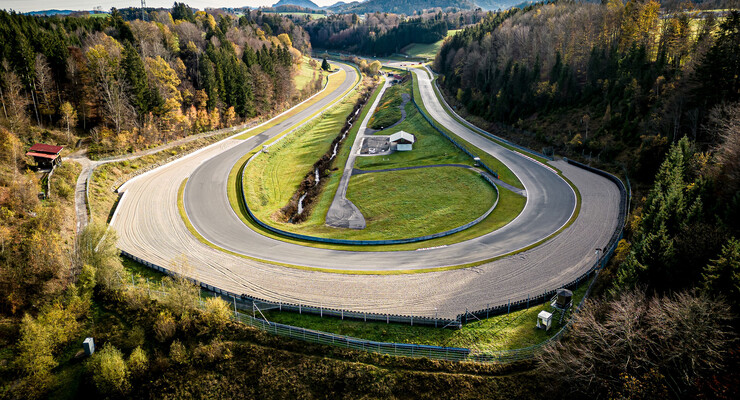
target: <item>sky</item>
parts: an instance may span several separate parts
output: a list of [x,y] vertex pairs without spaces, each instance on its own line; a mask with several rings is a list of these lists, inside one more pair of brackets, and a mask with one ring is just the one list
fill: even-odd
[[[54,1],[44,0],[0,0],[0,9],[13,10],[20,12],[36,11],[52,9],[87,10],[91,10],[98,6],[106,11],[113,7],[120,8],[133,7],[140,7],[141,0],[58,0]],[[238,7],[249,6],[254,7],[274,5],[279,0],[177,0],[185,3],[194,8],[203,9],[207,7],[215,8],[222,7]],[[175,0],[146,0],[147,7],[171,7]],[[319,6],[327,6],[335,3],[339,0],[311,0]]]

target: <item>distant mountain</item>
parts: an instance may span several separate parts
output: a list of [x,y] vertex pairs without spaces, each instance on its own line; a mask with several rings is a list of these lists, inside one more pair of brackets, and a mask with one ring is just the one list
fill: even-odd
[[271,7],[276,7],[286,5],[293,5],[307,8],[315,10],[322,9],[318,5],[309,0],[280,0]]
[[341,6],[346,5],[347,3],[343,1],[339,1],[335,3],[327,6],[322,7],[322,9],[326,9],[337,8]]
[[521,7],[527,5],[535,1],[509,0],[473,0],[476,5],[484,10],[497,10],[499,9],[504,10],[513,7]]
[[474,2],[470,0],[368,0],[363,2],[356,1],[344,4],[336,4],[327,8],[329,10],[338,13],[351,13],[362,14],[378,12],[384,12],[400,14],[412,15],[419,11],[437,8],[445,9],[452,8],[461,10],[478,8]]
[[43,16],[64,15],[68,15],[73,13],[77,11],[70,10],[66,10],[50,9],[52,10],[34,11],[28,12],[23,14],[34,16]]

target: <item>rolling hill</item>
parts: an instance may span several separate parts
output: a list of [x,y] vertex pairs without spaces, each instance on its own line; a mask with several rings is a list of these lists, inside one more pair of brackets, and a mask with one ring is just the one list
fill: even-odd
[[309,0],[280,0],[271,7],[276,7],[286,5],[293,5],[307,8],[315,10],[319,10],[321,7]]

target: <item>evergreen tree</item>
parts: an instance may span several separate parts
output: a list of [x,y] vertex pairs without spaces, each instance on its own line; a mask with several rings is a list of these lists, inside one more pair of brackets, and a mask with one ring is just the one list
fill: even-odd
[[716,293],[721,294],[728,297],[731,303],[737,308],[740,304],[740,241],[734,238],[730,238],[722,248],[721,252],[718,258],[712,261],[705,269],[703,275],[705,288]]
[[144,63],[136,50],[130,43],[126,43],[122,61],[122,67],[130,92],[131,102],[140,118],[150,111],[161,102],[156,93],[150,89],[145,68]]

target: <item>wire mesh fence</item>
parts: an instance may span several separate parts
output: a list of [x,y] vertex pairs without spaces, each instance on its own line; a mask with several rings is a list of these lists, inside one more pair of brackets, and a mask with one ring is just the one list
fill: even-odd
[[[570,319],[552,336],[538,344],[520,349],[480,352],[465,348],[373,341],[272,322],[239,312],[238,309],[268,309],[363,321],[407,324],[441,328],[446,327],[460,328],[467,323],[528,308],[548,301],[555,293],[556,289],[537,295],[480,310],[459,314],[455,319],[367,312],[270,301],[245,294],[232,293],[186,276],[181,277],[233,303],[235,320],[269,333],[304,341],[356,350],[399,356],[420,357],[451,361],[508,362],[532,358],[547,344],[557,340],[566,332],[570,324]],[[617,228],[594,264],[585,272],[570,282],[559,287],[575,289],[591,279],[591,283],[581,301],[571,312],[575,314],[579,311],[590,294],[593,284],[601,269],[609,261],[621,238],[629,207],[630,194],[622,181],[614,175],[575,161],[565,159],[571,164],[603,176],[612,181],[618,186],[620,193],[620,206]],[[122,251],[122,255],[132,259],[150,268],[171,276],[179,276],[177,273]],[[153,294],[166,295],[165,291],[149,290]],[[424,112],[419,108],[420,112],[427,118]]]

